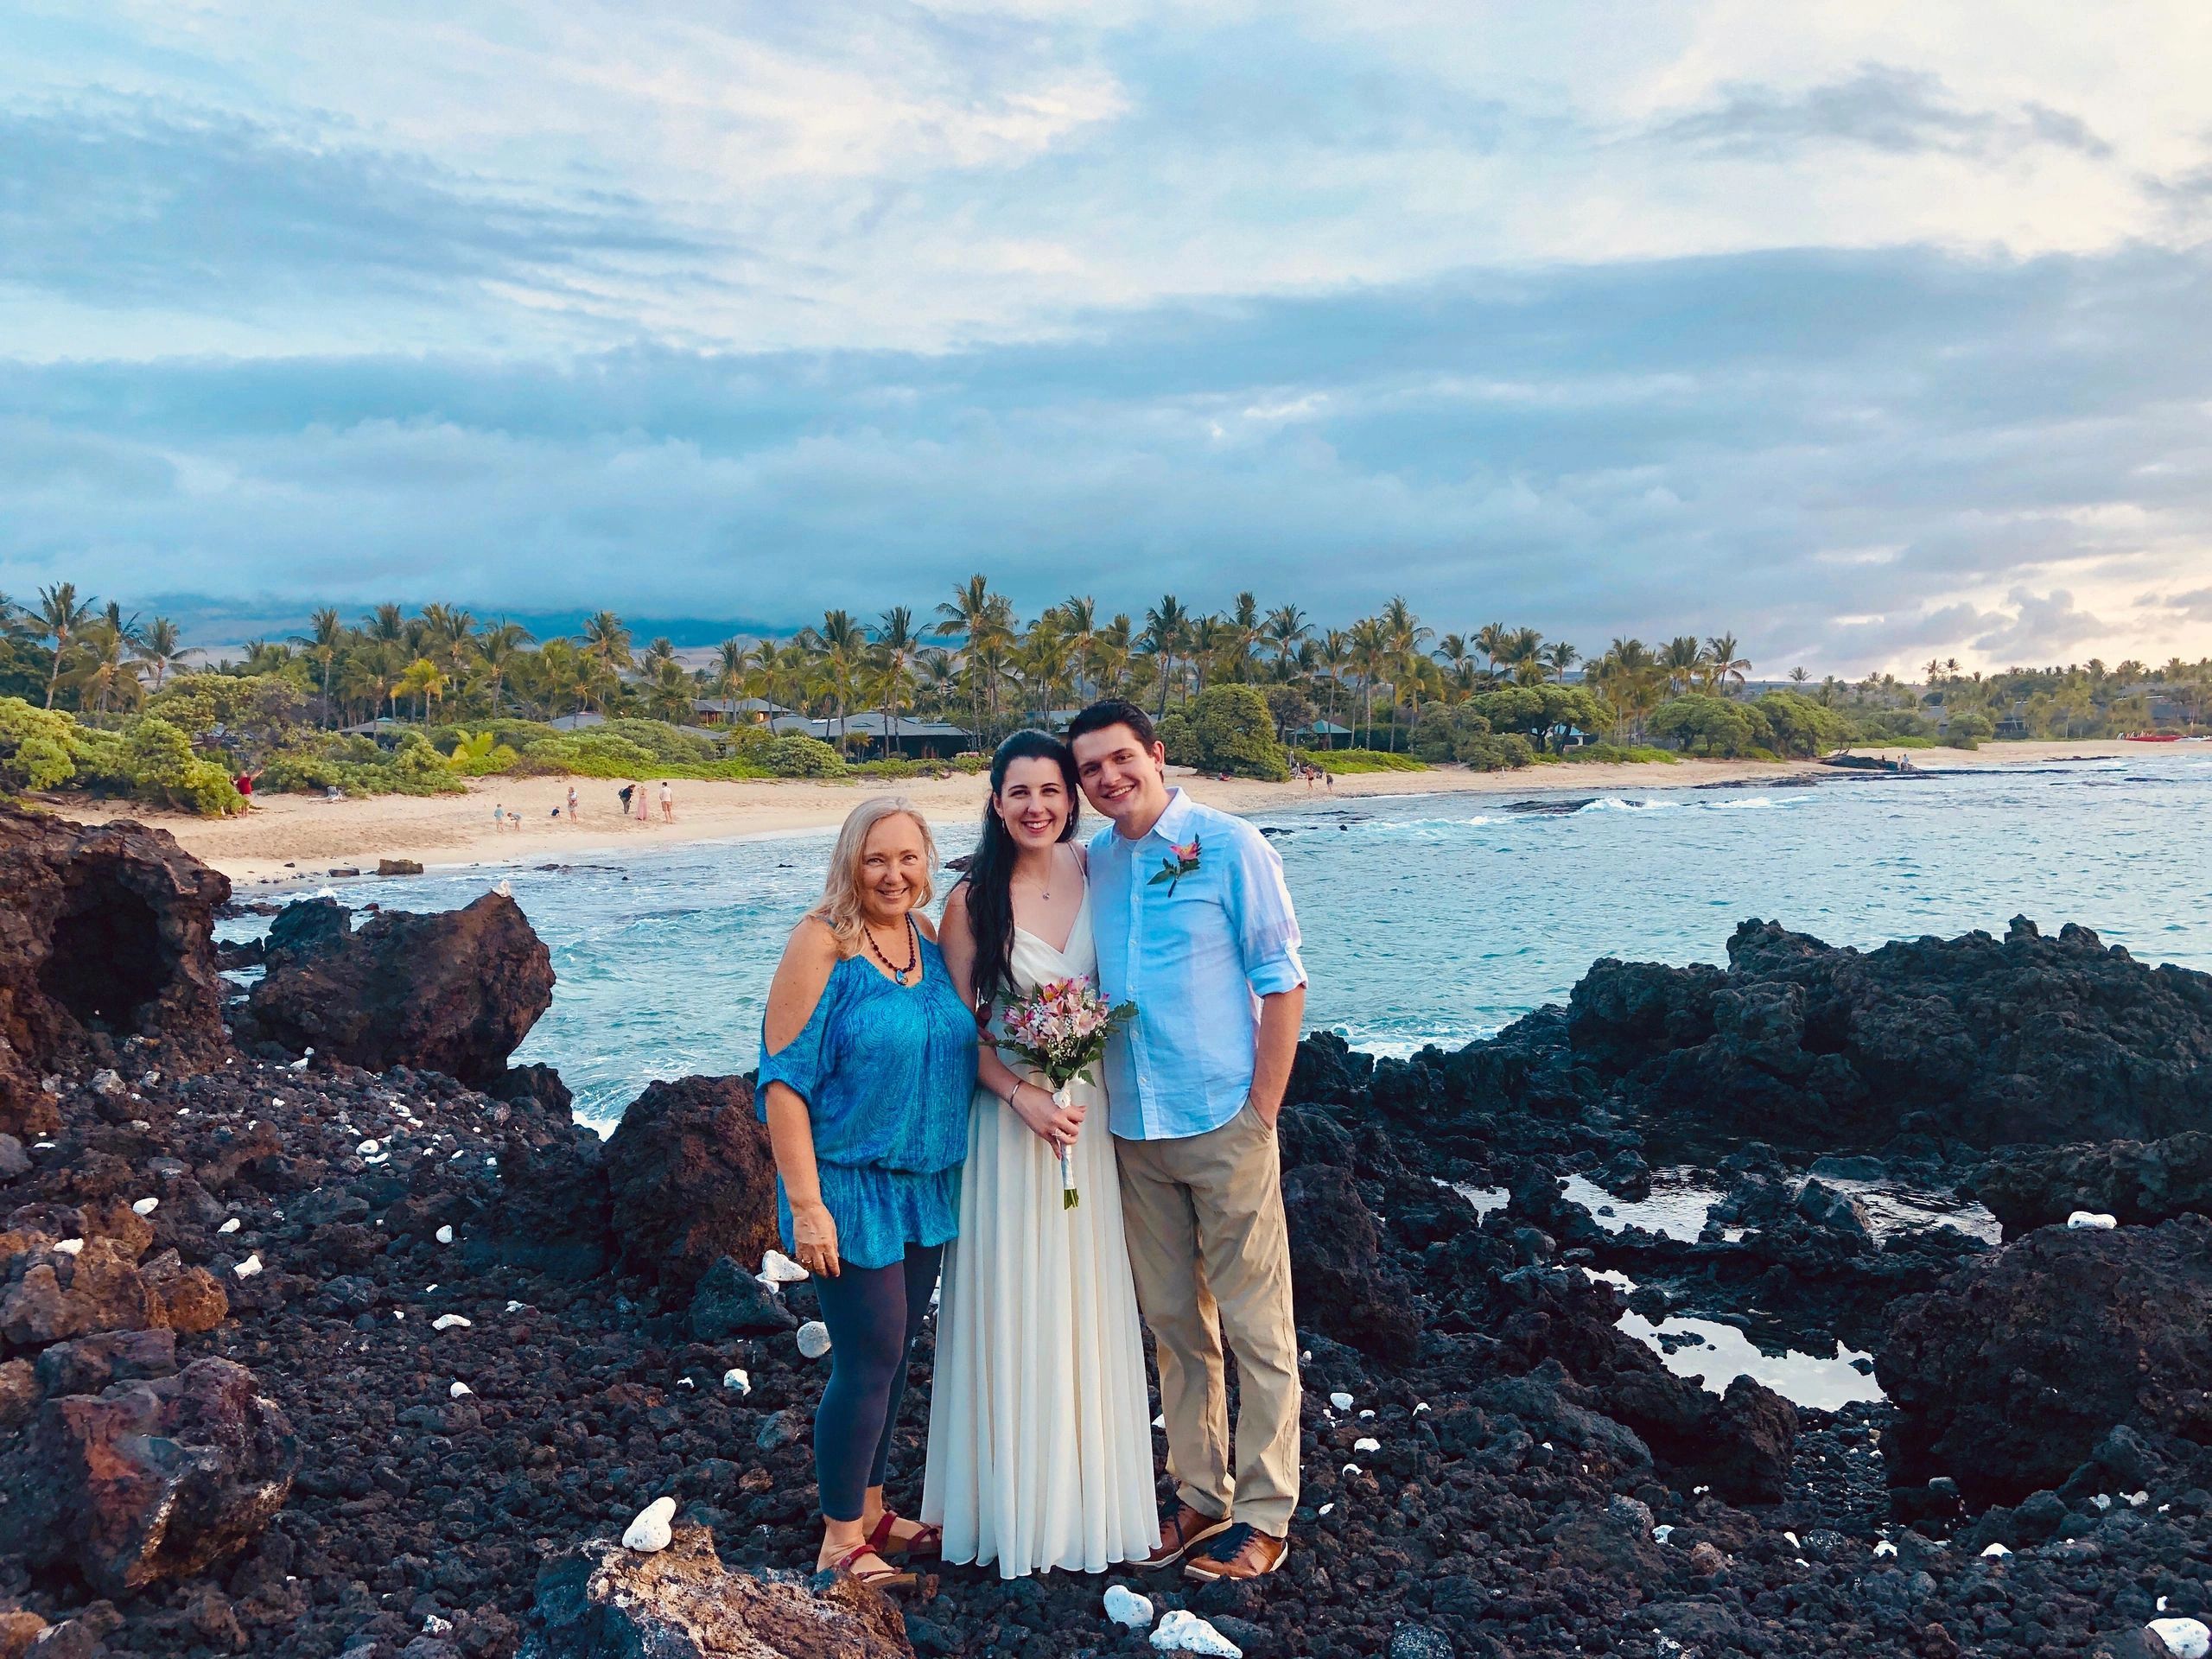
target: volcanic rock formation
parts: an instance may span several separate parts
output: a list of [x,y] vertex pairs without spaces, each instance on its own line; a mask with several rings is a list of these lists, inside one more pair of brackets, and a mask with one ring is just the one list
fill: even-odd
[[213,912],[230,896],[228,880],[182,851],[167,832],[126,821],[89,828],[0,806],[0,1133],[17,1137],[50,1131],[60,1120],[41,1080],[61,1071],[118,1066],[129,1044],[130,1066],[185,1072],[221,1060],[231,1047],[221,1018],[224,993],[212,940]]
[[554,978],[549,954],[512,898],[488,893],[460,910],[435,913],[382,912],[353,930],[351,912],[329,899],[309,900],[287,906],[273,922],[265,953],[268,972],[250,994],[250,1013],[264,1034],[295,1052],[311,1048],[374,1071],[397,1065],[443,1072],[474,1087],[497,1090],[505,1074],[507,1059],[550,1003]]
[[2056,1487],[2114,1425],[2212,1446],[2212,1221],[2192,1215],[2153,1228],[2043,1229],[1964,1268],[1936,1290],[1898,1305],[1888,1338],[1876,1355],[1877,1376],[1900,1413],[1899,1427],[1885,1444],[1900,1484],[1948,1475],[1971,1500],[2009,1502],[2041,1487]]
[[2074,1144],[2046,1148],[2008,1147],[1971,1177],[1970,1190],[2001,1222],[2008,1236],[2059,1222],[2079,1209],[2112,1215],[2124,1224],[2151,1224],[2186,1213],[2212,1214],[2212,1132],[2192,1131],[2148,1142],[2128,1140]]
[[521,1650],[523,1659],[604,1659],[612,1655],[649,1656],[659,1659],[914,1659],[899,1611],[880,1593],[847,1577],[816,1594],[800,1574],[732,1572],[718,1558],[709,1529],[678,1523],[666,1548],[648,1554],[633,1552],[610,1540],[594,1540],[548,1565],[538,1578],[531,1632]]
[[673,1082],[655,1081],[626,1109],[605,1151],[616,1233],[623,1267],[686,1293],[724,1255],[753,1265],[777,1243],[774,1166],[766,1128],[754,1112],[753,1084],[742,1077],[690,1077]]

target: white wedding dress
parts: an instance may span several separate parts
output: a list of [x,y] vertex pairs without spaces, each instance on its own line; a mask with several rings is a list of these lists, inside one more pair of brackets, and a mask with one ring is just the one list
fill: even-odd
[[[1116,1161],[1102,1089],[1074,1084],[1088,1113],[1071,1156],[1080,1203],[1065,1207],[1060,1165],[1047,1146],[1000,1100],[979,1086],[973,1099],[957,1236],[944,1257],[921,1520],[944,1528],[946,1560],[996,1565],[1005,1579],[1055,1567],[1090,1572],[1147,1555],[1158,1543],[1153,1444],[1139,1314],[1125,1247]],[[1097,973],[1087,890],[1064,950],[1017,928],[1011,958],[1016,994],[1026,995],[1047,980]]]

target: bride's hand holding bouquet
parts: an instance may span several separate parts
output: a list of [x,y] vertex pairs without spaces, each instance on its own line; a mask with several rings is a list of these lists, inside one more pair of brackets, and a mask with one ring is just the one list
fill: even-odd
[[1033,1121],[1029,1125],[1054,1145],[1062,1170],[1064,1208],[1076,1208],[1080,1199],[1066,1152],[1083,1121],[1083,1109],[1071,1100],[1071,1085],[1076,1081],[1096,1082],[1095,1070],[1111,1033],[1135,1014],[1135,1004],[1109,1005],[1085,976],[1048,982],[1005,1009],[996,1047],[1022,1061],[1050,1082],[1054,1115],[1042,1128]]

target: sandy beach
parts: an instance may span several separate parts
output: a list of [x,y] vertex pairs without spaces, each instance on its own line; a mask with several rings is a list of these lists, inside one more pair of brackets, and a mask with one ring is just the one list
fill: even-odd
[[[826,829],[837,823],[856,802],[875,793],[903,792],[933,818],[965,822],[980,811],[987,787],[982,777],[962,774],[938,780],[675,782],[675,823],[661,822],[654,779],[651,822],[621,816],[615,782],[579,778],[580,821],[554,817],[571,780],[559,778],[473,779],[466,794],[431,798],[394,796],[334,801],[305,795],[264,795],[244,817],[214,821],[139,807],[94,813],[71,798],[51,798],[58,812],[86,819],[127,816],[159,824],[241,887],[300,881],[351,867],[372,874],[379,859],[409,859],[433,868],[532,861]],[[1203,778],[1177,768],[1174,780],[1211,805],[1241,813],[1384,795],[1456,792],[1526,796],[1553,792],[1603,795],[1781,780],[1823,773],[1815,763],[1686,760],[1675,765],[1554,765],[1507,772],[1472,772],[1455,766],[1338,777],[1332,792],[1318,786]],[[2144,747],[2115,741],[1993,744],[1975,752],[1913,751],[1915,764],[1931,768],[2001,766],[2145,753]],[[522,815],[520,830],[494,828],[494,806]]]

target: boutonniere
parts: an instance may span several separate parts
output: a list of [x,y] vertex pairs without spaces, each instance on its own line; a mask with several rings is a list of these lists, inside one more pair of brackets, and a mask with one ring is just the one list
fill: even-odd
[[1147,885],[1166,884],[1171,897],[1181,878],[1197,872],[1200,867],[1201,849],[1200,838],[1195,836],[1188,844],[1170,843],[1173,857],[1163,859],[1160,869],[1151,877]]

